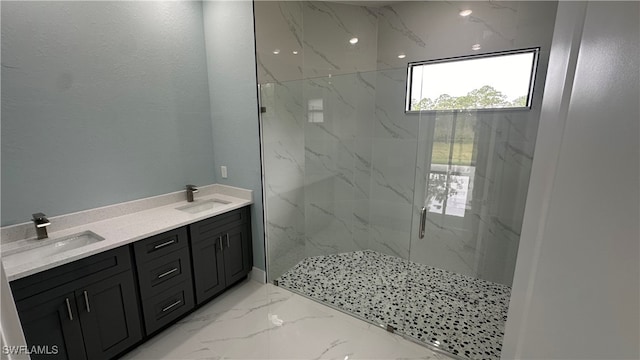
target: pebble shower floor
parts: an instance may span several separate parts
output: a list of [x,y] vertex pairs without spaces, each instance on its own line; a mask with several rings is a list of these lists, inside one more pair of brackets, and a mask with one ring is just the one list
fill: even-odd
[[314,299],[328,304],[378,324],[391,325],[399,332],[425,343],[431,344],[449,353],[469,359],[499,359],[510,295],[510,287],[454,273],[369,250],[312,257],[304,259],[277,279],[278,285]]

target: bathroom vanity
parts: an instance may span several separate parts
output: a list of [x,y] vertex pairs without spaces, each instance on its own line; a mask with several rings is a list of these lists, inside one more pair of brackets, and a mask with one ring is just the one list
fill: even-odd
[[[252,200],[217,193],[212,196],[184,205],[179,202],[73,228],[83,234],[90,232],[103,240],[58,254],[33,259],[30,263],[22,264],[6,269],[28,346],[42,346],[42,353],[31,354],[32,359],[110,359],[118,356],[157,333],[246,277],[252,269],[251,225],[249,207]],[[147,223],[158,217],[164,219],[163,224],[148,232]],[[120,240],[104,230],[105,226],[120,228]],[[132,237],[122,237],[123,229],[139,233]],[[145,231],[131,224],[144,224]]]

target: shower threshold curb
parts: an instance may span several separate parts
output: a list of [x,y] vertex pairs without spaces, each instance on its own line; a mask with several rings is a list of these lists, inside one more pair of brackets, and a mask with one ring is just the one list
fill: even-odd
[[364,322],[375,326],[392,334],[397,336],[435,352],[457,360],[468,360],[470,359],[454,354],[450,353],[434,344],[421,341],[401,332],[397,328],[394,332],[387,331],[387,324],[379,324],[334,305],[327,303],[296,290],[289,288],[274,281],[273,285],[286,290],[303,297],[311,300],[319,304],[340,312]]

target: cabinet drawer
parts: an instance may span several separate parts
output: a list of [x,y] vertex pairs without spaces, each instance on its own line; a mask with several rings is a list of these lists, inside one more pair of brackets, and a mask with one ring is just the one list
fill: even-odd
[[150,299],[143,301],[143,307],[144,319],[146,327],[146,334],[149,335],[194,308],[194,299],[192,286],[190,281],[186,281],[179,285],[166,290]]
[[141,297],[145,299],[157,294],[168,288],[175,286],[185,281],[190,281],[191,277],[191,265],[188,247],[184,247],[176,251],[147,262],[137,264]]
[[131,258],[128,244],[121,247],[98,254],[67,264],[20,279],[11,282],[11,287],[15,300],[20,300],[69,283],[85,278],[90,282],[111,276],[131,268]]
[[221,232],[249,222],[249,216],[248,207],[243,207],[243,208],[235,210],[195,223],[190,226],[192,241],[200,241],[211,237]]
[[185,227],[181,227],[158,235],[153,236],[147,239],[135,242],[134,247],[135,256],[137,263],[142,263],[162,256],[187,246],[187,232]]

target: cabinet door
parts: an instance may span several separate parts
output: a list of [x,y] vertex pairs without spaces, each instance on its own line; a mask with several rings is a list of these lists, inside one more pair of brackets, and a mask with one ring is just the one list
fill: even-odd
[[25,299],[16,303],[25,337],[29,348],[36,347],[37,352],[30,355],[32,359],[86,359],[80,323],[73,293],[50,296],[48,292]]
[[233,228],[223,234],[224,258],[224,269],[226,285],[229,286],[246,276],[251,269],[252,265],[252,257],[250,233],[246,224],[244,224]]
[[[222,240],[221,234],[217,234],[203,238],[198,238],[197,241],[192,241],[192,259],[196,298],[197,304],[199,304],[223,291],[225,287],[225,282],[222,249],[221,250]],[[192,225],[191,234],[200,234],[197,231],[198,225]]]
[[89,360],[109,359],[114,357],[142,339],[138,302],[132,273],[127,271],[77,290],[75,294],[78,306],[87,354]]

